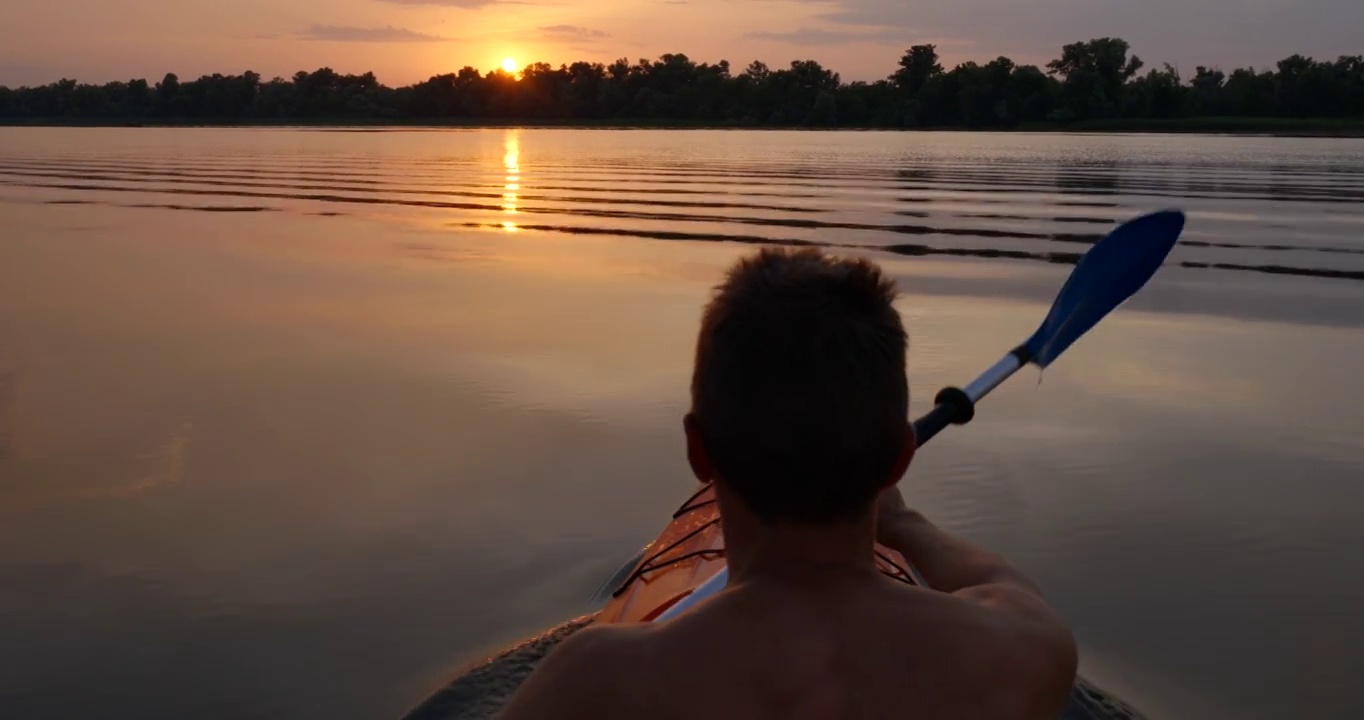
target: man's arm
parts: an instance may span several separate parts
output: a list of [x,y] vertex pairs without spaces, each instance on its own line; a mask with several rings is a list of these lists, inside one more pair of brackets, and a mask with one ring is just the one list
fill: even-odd
[[1002,557],[951,535],[938,528],[916,511],[903,509],[887,518],[884,514],[878,518],[878,541],[902,554],[924,578],[930,587],[944,593],[957,593],[971,588],[989,585],[1008,585],[1041,598],[1041,591],[1028,577],[1008,564]]
[[906,507],[897,489],[892,488],[883,496],[878,509],[878,541],[902,554],[920,573],[933,590],[950,594],[989,612],[986,621],[988,647],[982,647],[1001,669],[1000,686],[1011,684],[1019,689],[1020,716],[1057,718],[1064,706],[1077,673],[1078,655],[1073,635],[1059,615],[1046,603],[1038,586],[999,556],[949,534],[933,525],[922,515]]
[[621,642],[614,628],[589,626],[566,639],[550,652],[521,686],[498,716],[498,720],[560,720],[595,719],[613,716],[613,702],[611,690],[619,679],[613,676],[613,668],[621,667]]

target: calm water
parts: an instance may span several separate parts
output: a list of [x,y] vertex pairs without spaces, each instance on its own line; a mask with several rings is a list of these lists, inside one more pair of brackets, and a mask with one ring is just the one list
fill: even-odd
[[679,439],[692,337],[705,293],[726,264],[758,242],[818,243],[877,258],[902,282],[917,413],[941,384],[964,382],[1033,329],[1076,255],[1120,218],[1169,205],[1190,210],[1186,240],[1150,287],[1047,372],[1006,384],[971,427],[946,434],[911,470],[910,499],[945,525],[1003,552],[1035,575],[1078,630],[1085,674],[1159,718],[1358,718],[1364,699],[1364,397],[1357,367],[1364,343],[1364,141],[1130,136],[493,130],[461,132],[0,129],[0,715],[7,717],[393,717],[410,707],[462,663],[546,625],[593,610],[597,586],[656,532],[690,487]]

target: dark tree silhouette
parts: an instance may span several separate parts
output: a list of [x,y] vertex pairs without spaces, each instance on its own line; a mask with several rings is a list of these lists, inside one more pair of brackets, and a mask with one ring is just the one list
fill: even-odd
[[912,97],[921,91],[930,78],[943,72],[936,49],[936,44],[915,45],[907,50],[899,62],[900,68],[891,77],[891,82],[902,91]]
[[606,64],[581,62],[556,67],[543,63],[530,64],[517,76],[498,70],[484,74],[470,66],[405,87],[387,88],[371,73],[347,76],[326,68],[267,81],[250,71],[237,75],[209,75],[187,82],[170,73],[153,85],[141,79],[92,86],[67,79],[39,87],[0,88],[0,120],[11,122],[225,122],[303,123],[326,122],[421,122],[672,123],[745,126],[1004,128],[1092,120],[1162,121],[1180,118],[1364,118],[1364,56],[1343,56],[1331,63],[1296,54],[1279,62],[1273,70],[1198,68],[1188,83],[1168,64],[1139,75],[1144,64],[1121,38],[1103,38],[1066,45],[1045,70],[1001,57],[983,64],[968,61],[945,71],[933,44],[909,47],[892,74],[881,81],[843,83],[839,75],[812,60],[799,60],[779,69],[755,60],[735,75],[729,62],[699,63],[682,54]]
[[1069,44],[1063,47],[1062,57],[1049,63],[1049,70],[1063,79],[1063,101],[1067,110],[1076,118],[1103,118],[1116,116],[1121,108],[1122,96],[1126,83],[1145,65],[1140,58],[1128,55],[1130,47],[1126,41],[1114,38],[1102,38],[1085,42]]

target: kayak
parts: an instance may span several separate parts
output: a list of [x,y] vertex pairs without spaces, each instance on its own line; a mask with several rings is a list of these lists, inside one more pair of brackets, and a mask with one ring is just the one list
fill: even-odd
[[[713,486],[705,485],[695,492],[674,514],[672,519],[655,540],[646,547],[639,559],[612,593],[611,598],[595,619],[598,624],[649,622],[671,619],[703,599],[723,589],[726,572],[724,539]],[[881,572],[892,578],[910,584],[921,584],[912,569],[899,552],[878,544],[876,548],[876,562]]]
[[[404,720],[492,720],[533,668],[559,643],[582,628],[597,623],[651,622],[668,619],[724,587],[725,570],[724,541],[712,487],[704,486],[682,504],[659,536],[637,557],[608,580],[604,590],[612,595],[596,615],[574,619],[464,668],[456,677],[404,716]],[[1078,677],[1061,720],[1143,720],[1140,714],[1120,700]],[[924,584],[900,553],[879,544],[876,549],[877,567],[888,576],[907,583]]]

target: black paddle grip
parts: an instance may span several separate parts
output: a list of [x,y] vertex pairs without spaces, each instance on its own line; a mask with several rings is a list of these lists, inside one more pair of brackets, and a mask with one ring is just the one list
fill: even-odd
[[949,425],[954,424],[961,425],[970,422],[975,414],[974,403],[964,390],[954,387],[946,387],[936,395],[934,409],[913,423],[917,444],[920,448]]

